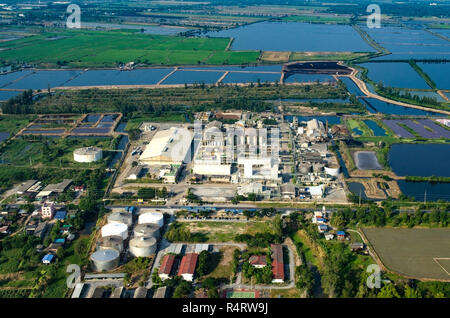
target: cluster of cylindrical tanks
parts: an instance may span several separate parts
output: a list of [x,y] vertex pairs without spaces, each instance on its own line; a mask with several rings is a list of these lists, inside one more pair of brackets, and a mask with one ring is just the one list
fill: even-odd
[[[125,250],[124,246],[124,242],[128,239],[129,235],[128,230],[133,224],[133,214],[129,212],[114,212],[107,216],[108,223],[101,228],[101,236],[96,243],[97,251],[90,255],[94,270],[99,271],[109,271],[119,265],[120,254]],[[162,213],[154,212],[148,212],[140,215],[138,221],[133,230],[133,235],[129,242],[129,251],[132,256],[137,257],[148,257],[156,253],[157,246],[157,242],[160,236],[160,229],[164,224],[164,218]]]
[[152,224],[156,224],[160,227],[162,227],[164,224],[164,218],[162,213],[154,212],[148,212],[140,215],[138,219],[138,224],[147,224],[151,223]]
[[136,237],[130,240],[129,246],[129,250],[132,255],[136,257],[148,257],[156,253],[157,241],[154,237],[150,236],[151,237],[140,236],[142,237]]
[[148,224],[139,224],[134,227],[134,237],[152,237],[159,238],[160,233],[160,229],[158,225],[156,224],[146,223]]
[[128,225],[126,226],[131,226],[133,222],[132,217],[132,213],[126,212],[115,212],[111,214],[107,217],[108,223],[122,223]]
[[102,249],[93,253],[90,258],[93,262],[94,270],[99,272],[104,271],[108,271],[118,266],[120,253],[115,249]]
[[115,249],[122,253],[124,245],[123,243],[123,239],[121,236],[113,235],[112,236],[108,236],[100,238],[97,242],[96,247],[97,245],[97,250],[108,249]]

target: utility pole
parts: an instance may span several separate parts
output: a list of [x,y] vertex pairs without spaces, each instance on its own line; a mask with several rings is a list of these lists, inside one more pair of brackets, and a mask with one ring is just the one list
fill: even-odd
[[427,191],[425,188],[424,197],[424,204],[426,204],[426,201]]
[[359,199],[359,208],[361,205],[361,190],[360,188]]

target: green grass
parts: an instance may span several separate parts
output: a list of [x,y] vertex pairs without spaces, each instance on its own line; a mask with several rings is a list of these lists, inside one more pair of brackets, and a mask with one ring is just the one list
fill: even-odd
[[[349,128],[352,132],[358,136],[364,136],[362,137],[374,135],[371,129],[364,123],[361,120],[357,119],[348,119],[347,122],[347,124]],[[356,129],[362,132],[362,134],[361,135],[357,135],[355,131],[352,130],[355,129]]]
[[309,54],[301,52],[293,52],[290,56],[289,61],[299,61],[297,60],[305,61],[313,61],[317,60],[324,61],[330,60],[333,61],[338,60],[347,61],[356,59],[364,57],[370,55],[367,53],[357,53],[347,52],[349,53],[342,52],[338,52],[329,54],[319,53]]
[[107,32],[103,31],[69,30],[59,31],[55,30],[17,40],[0,43],[0,60],[9,63],[24,62],[34,64],[40,67],[55,67],[62,63],[69,67],[113,67],[121,63],[126,63],[132,61],[143,63],[149,65],[173,65],[206,63],[213,64],[244,64],[257,62],[259,52],[237,52],[225,51],[229,42],[229,38],[192,38],[176,36],[150,35],[137,33],[132,30],[111,31]]
[[229,298],[255,298],[255,292],[236,291],[228,291],[226,297]]
[[25,127],[33,118],[33,116],[25,115],[20,115],[18,116],[12,115],[8,116],[0,116],[0,132],[10,132],[11,135],[18,132],[21,128]]
[[[60,164],[64,167],[70,166],[82,168],[93,167],[99,166],[102,162],[89,164],[85,163],[78,163],[73,160],[73,151],[78,148],[89,146],[96,146],[101,148],[104,150],[110,149],[111,139],[99,139],[95,138],[85,139],[64,139],[56,138],[52,139],[32,140],[17,138],[9,144],[3,149],[2,160],[10,163],[14,165],[29,165],[31,159],[33,166],[40,163],[49,166],[59,166]],[[48,151],[46,146],[44,145],[48,145]],[[103,157],[106,157],[105,152]]]
[[166,114],[161,116],[157,116],[149,114],[145,114],[141,115],[133,116],[133,118],[128,121],[125,130],[128,131],[138,128],[144,122],[186,122],[186,118],[185,118],[184,114],[174,113],[168,113]]

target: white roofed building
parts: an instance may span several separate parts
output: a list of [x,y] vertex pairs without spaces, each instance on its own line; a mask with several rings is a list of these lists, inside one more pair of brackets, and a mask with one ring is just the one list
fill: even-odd
[[139,159],[141,163],[149,165],[162,165],[181,164],[187,160],[187,157],[190,153],[192,139],[193,137],[191,132],[187,128],[171,127],[170,129],[159,131],[156,133],[150,142],[146,147]]

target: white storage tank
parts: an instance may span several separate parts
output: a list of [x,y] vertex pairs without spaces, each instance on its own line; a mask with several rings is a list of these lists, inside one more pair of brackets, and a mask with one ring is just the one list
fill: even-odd
[[86,147],[82,148],[79,148],[73,151],[74,160],[77,162],[86,162],[84,163],[94,162],[98,161],[102,159],[102,149],[97,147]]
[[162,227],[164,224],[164,220],[163,215],[162,213],[154,212],[149,212],[139,215],[138,221],[138,224],[148,224],[146,223],[156,224],[160,227]]
[[136,257],[148,257],[156,253],[157,243],[156,239],[153,237],[137,237],[130,240],[129,246],[129,250],[132,255]]
[[102,235],[102,237],[110,236],[114,236],[116,235],[122,237],[123,240],[127,239],[128,235],[128,227],[126,224],[122,223],[111,223],[102,227],[101,231]]
[[97,245],[97,250],[108,249],[115,249],[122,253],[123,249],[123,238],[120,236],[114,235],[112,236],[108,236],[100,238],[97,242],[96,247]]
[[128,225],[126,226],[131,226],[132,224],[132,214],[128,212],[114,212],[107,216],[108,223],[122,223]]
[[336,177],[338,177],[340,171],[340,167],[336,165],[328,165],[330,166],[325,166],[325,168],[324,169],[326,174]]
[[104,250],[99,250],[93,253],[90,258],[93,263],[93,266],[94,270],[99,272],[104,271],[108,271],[113,269],[118,266],[119,262],[119,257],[120,253],[117,250],[113,249],[102,249]]
[[160,233],[159,226],[156,224],[148,223],[146,224],[139,224],[135,226],[134,231],[134,236],[136,237],[140,237],[144,236],[148,237],[152,236],[156,238],[159,238]]

